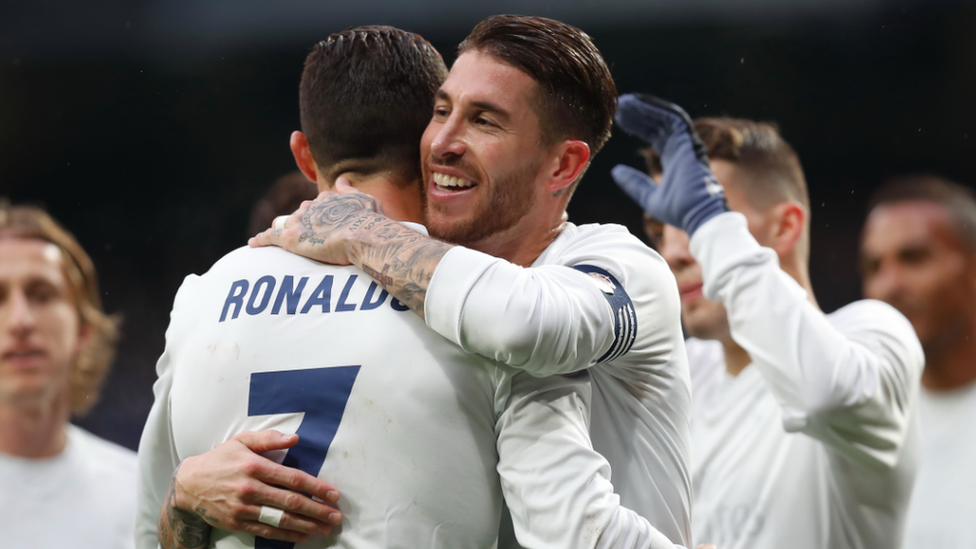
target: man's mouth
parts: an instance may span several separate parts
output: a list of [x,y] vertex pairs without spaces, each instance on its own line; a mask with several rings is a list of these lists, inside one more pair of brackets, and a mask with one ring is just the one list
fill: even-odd
[[45,354],[43,350],[36,348],[17,348],[0,354],[0,360],[17,365],[27,366],[43,358]]
[[465,190],[478,185],[474,182],[463,178],[436,172],[432,172],[432,179],[436,189],[443,192],[456,192]]
[[695,300],[702,296],[702,283],[695,283],[687,284],[679,284],[679,291],[682,303]]

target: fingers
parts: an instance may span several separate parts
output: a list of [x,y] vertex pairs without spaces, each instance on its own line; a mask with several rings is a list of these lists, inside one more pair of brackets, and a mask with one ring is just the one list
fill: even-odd
[[[330,504],[337,502],[340,496],[339,492],[327,482],[297,469],[280,465],[269,461],[268,465],[255,473],[255,478],[269,485],[278,486],[308,494]],[[299,502],[282,499],[296,493],[281,490],[282,494],[276,494],[278,499],[270,503],[280,504],[282,509],[299,511],[303,514],[324,520],[328,520],[328,513],[335,511],[334,507],[322,504],[301,495]]]
[[275,430],[266,430],[268,431],[248,432],[243,432],[231,438],[240,442],[250,450],[255,453],[263,453],[275,450],[286,449],[295,445],[300,438],[295,434],[287,435]]
[[646,174],[634,168],[624,165],[616,165],[611,172],[612,177],[619,187],[645,210],[653,216],[655,212],[651,211],[651,207],[655,194],[658,190],[658,185]]
[[283,229],[268,229],[251,238],[247,241],[250,247],[260,247],[277,245],[280,240]]
[[342,194],[360,192],[352,186],[348,179],[341,176],[336,179],[335,184],[335,192]]
[[308,541],[311,535],[329,535],[331,532],[331,527],[323,524],[323,528],[317,531],[301,531],[294,529],[284,527],[287,515],[282,519],[282,523],[279,527],[275,527],[252,520],[245,520],[232,523],[223,527],[231,531],[242,532],[269,539],[297,543]]
[[234,516],[238,518],[255,519],[260,516],[260,506],[267,506],[286,511],[278,528],[294,530],[321,535],[323,527],[340,523],[342,519],[342,513],[336,508],[329,504],[320,502],[300,493],[263,484],[253,484],[244,491],[249,493],[243,497],[249,502],[240,506]]

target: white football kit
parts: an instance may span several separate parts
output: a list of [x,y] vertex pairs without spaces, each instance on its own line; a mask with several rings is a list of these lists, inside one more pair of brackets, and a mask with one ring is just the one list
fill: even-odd
[[[680,323],[680,301],[675,280],[662,258],[619,225],[578,225],[568,224],[528,270],[480,252],[458,247],[451,249],[439,263],[429,284],[425,304],[426,324],[467,351],[483,355],[538,377],[563,374],[589,368],[593,389],[591,436],[594,448],[610,462],[613,486],[623,505],[644,517],[675,544],[690,545],[691,488],[689,466],[690,382]],[[512,516],[517,520],[518,509],[512,508]]]
[[919,400],[919,413],[921,426],[922,462],[909,510],[905,547],[913,549],[976,548],[976,449],[976,381],[963,387],[947,391],[930,391],[923,388]]
[[68,424],[66,448],[56,456],[40,459],[23,458],[0,453],[0,546],[13,548],[129,549],[133,547],[134,508],[136,487],[136,454],[130,450],[99,438],[79,427]]
[[[203,453],[243,431],[273,429],[301,436],[298,446],[269,457],[327,480],[340,490],[343,522],[330,537],[317,537],[297,547],[492,547],[496,541],[502,496],[518,514],[514,529],[528,547],[673,547],[644,520],[621,506],[610,484],[608,463],[590,447],[587,431],[590,393],[589,376],[535,378],[464,351],[425,327],[423,321],[355,268],[323,265],[275,248],[242,248],[222,258],[205,276],[188,276],[177,296],[154,391],[156,399],[140,444],[140,483],[138,535],[140,547],[155,547],[156,521],[173,471],[181,459]],[[286,547],[251,535],[214,530],[210,542],[215,547]]]
[[901,548],[907,508],[918,465],[918,428],[915,411],[920,376],[924,360],[920,344],[908,320],[887,304],[868,300],[856,302],[825,316],[808,301],[805,290],[780,268],[774,251],[760,246],[749,232],[744,215],[729,211],[706,222],[691,239],[690,251],[702,268],[705,296],[725,303],[733,339],[748,352],[753,362],[735,377],[727,373],[721,343],[691,339],[686,341],[693,384],[692,448],[695,503],[693,522],[695,543],[713,543],[722,549],[869,549]]

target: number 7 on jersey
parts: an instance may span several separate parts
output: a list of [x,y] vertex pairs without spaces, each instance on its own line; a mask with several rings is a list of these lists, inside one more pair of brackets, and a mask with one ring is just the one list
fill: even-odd
[[[350,366],[252,373],[250,381],[248,416],[305,412],[304,417],[296,433],[299,437],[298,443],[287,451],[282,464],[299,469],[313,476],[318,476],[335,435],[360,367]],[[291,549],[296,544],[257,537],[255,541],[255,549]]]

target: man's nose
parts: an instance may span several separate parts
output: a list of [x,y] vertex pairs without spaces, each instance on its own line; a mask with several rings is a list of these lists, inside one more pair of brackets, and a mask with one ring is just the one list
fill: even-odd
[[904,289],[904,279],[903,274],[900,269],[889,264],[882,264],[871,276],[866,278],[864,286],[864,292],[866,298],[875,299],[891,303],[897,301]]
[[466,145],[463,138],[463,126],[458,115],[452,114],[438,130],[436,135],[431,145],[431,151],[434,156],[438,158],[444,158],[452,156],[462,156],[466,150]]
[[665,226],[660,248],[660,253],[674,272],[695,262],[693,257],[690,252],[689,243],[689,238],[685,232],[672,226]]
[[7,302],[4,307],[6,319],[6,329],[15,335],[25,335],[34,329],[35,325],[35,317],[26,295],[20,291],[15,291],[7,296]]

